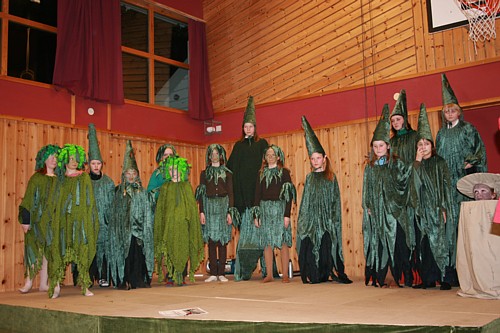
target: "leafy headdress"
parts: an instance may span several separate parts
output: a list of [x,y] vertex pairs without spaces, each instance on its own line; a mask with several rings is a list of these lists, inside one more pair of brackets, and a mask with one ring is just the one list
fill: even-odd
[[191,165],[187,163],[187,159],[177,156],[170,156],[165,160],[160,163],[160,167],[161,167],[164,173],[166,181],[173,181],[169,171],[171,168],[177,171],[180,181],[187,181]]
[[173,154],[173,155],[177,155],[175,147],[171,144],[163,144],[162,147],[161,145],[157,151],[156,158],[157,165],[158,164],[163,160],[163,156],[166,149],[169,148],[172,150]]
[[212,144],[208,146],[206,153],[205,162],[206,160],[206,165],[211,165],[211,155],[214,149],[218,151],[219,155],[220,158],[222,162],[223,163],[220,163],[225,165],[227,161],[226,155],[226,151],[225,150],[221,145],[217,144]]
[[69,161],[70,156],[75,156],[76,160],[78,164],[77,169],[81,170],[86,162],[85,150],[81,146],[73,144],[65,144],[63,148],[60,151],[58,157],[58,165],[60,169],[64,172],[66,165]]
[[373,136],[371,142],[372,143],[375,141],[383,141],[387,143],[388,145],[390,142],[390,130],[389,109],[389,105],[385,104],[382,111],[382,115],[373,133]]
[[45,162],[49,156],[55,154],[57,159],[59,153],[61,149],[59,146],[49,144],[49,145],[44,146],[39,150],[35,159],[36,162],[35,167],[35,171],[41,170],[45,166]]
[[88,126],[88,138],[89,144],[88,159],[89,161],[96,160],[103,162],[98,142],[97,137],[95,126],[94,124],[90,123]]
[[302,126],[304,130],[305,140],[308,153],[309,157],[314,153],[316,152],[322,154],[322,155],[326,155],[324,150],[317,137],[315,133],[308,122],[305,116],[302,116]]
[[433,143],[434,144],[432,133],[428,119],[426,108],[424,103],[423,102],[420,106],[420,111],[418,121],[418,129],[417,131],[419,140],[421,139],[425,139]]
[[266,154],[270,147],[273,150],[275,154],[279,159],[284,166],[285,162],[285,157],[283,152],[281,148],[280,147],[273,144],[271,144],[265,149],[264,154],[264,160]]

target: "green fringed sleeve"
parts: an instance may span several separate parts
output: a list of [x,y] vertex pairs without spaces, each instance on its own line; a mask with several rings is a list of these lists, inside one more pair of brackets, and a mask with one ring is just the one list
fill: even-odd
[[228,212],[231,216],[232,220],[232,224],[235,228],[239,228],[239,227],[241,224],[241,215],[240,215],[238,210],[234,207],[230,207],[228,210]]
[[292,201],[292,199],[295,204],[296,202],[296,189],[294,185],[290,182],[287,182],[282,185],[281,191],[279,196],[280,200],[283,200],[288,203]]

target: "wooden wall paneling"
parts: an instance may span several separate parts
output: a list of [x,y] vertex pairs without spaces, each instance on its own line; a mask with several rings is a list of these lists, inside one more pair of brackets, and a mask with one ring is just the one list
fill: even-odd
[[414,26],[415,50],[416,60],[417,72],[424,72],[427,68],[426,64],[427,56],[426,58],[425,38],[425,34],[429,32],[426,26],[426,22],[427,17],[425,13],[426,7],[426,1],[412,0],[412,10]]

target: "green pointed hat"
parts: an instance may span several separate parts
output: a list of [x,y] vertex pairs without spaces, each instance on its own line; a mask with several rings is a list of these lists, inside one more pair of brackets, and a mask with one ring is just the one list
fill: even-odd
[[383,141],[387,143],[390,143],[390,130],[389,109],[389,105],[385,104],[382,111],[382,115],[373,133],[373,136],[371,142],[372,143],[375,141]]
[[256,123],[255,108],[253,96],[249,96],[246,109],[244,114],[243,121],[243,125],[246,123],[252,123],[255,127],[256,125]]
[[406,90],[402,89],[399,94],[399,96],[393,110],[392,111],[390,115],[390,117],[397,115],[399,115],[403,117],[406,124],[407,116],[407,107]]
[[321,154],[326,155],[326,154],[315,133],[308,122],[305,116],[302,116],[302,126],[304,130],[306,145],[309,157],[310,156],[316,152]]
[[419,139],[426,139],[431,142],[434,143],[432,133],[428,119],[426,108],[424,103],[423,102],[420,106],[420,111],[418,121],[418,129],[417,131]]
[[443,106],[449,104],[455,104],[459,105],[458,101],[450,84],[445,74],[443,73],[441,74],[442,82],[442,98]]
[[88,154],[88,159],[89,161],[96,160],[103,162],[103,161],[98,143],[96,131],[95,126],[93,123],[89,123],[88,128],[88,139],[89,143]]
[[130,140],[127,140],[125,153],[124,158],[123,168],[122,172],[125,173],[128,169],[132,169],[136,170],[139,175],[139,170],[137,164],[134,151],[132,147],[132,144]]

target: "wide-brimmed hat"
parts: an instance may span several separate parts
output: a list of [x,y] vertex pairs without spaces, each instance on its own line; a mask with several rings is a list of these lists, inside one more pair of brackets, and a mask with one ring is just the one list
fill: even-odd
[[479,184],[483,184],[488,186],[493,189],[495,193],[500,194],[500,174],[488,173],[474,173],[463,177],[457,183],[457,189],[463,194],[470,198],[474,198],[474,192],[473,190],[475,185]]

